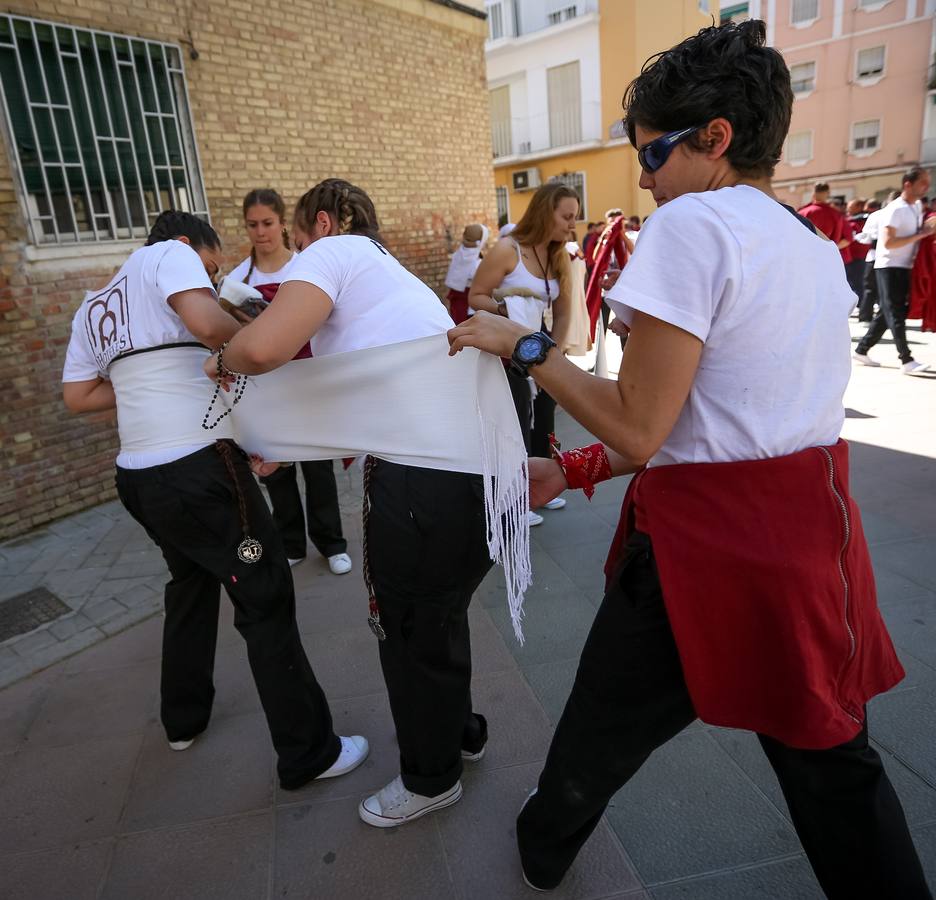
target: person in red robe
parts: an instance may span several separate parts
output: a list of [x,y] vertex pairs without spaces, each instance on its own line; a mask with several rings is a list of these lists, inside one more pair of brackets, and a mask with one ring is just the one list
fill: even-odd
[[936,237],[927,237],[920,241],[917,254],[911,274],[911,292],[908,319],[922,319],[922,331],[936,332]]

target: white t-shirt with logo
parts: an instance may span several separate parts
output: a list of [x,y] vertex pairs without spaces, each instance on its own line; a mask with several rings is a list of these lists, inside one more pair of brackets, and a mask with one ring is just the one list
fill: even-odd
[[640,252],[634,254],[606,298],[615,314],[631,325],[636,310],[676,326],[703,341],[701,360],[686,402],[673,429],[649,465],[751,460],[788,455],[812,446],[833,444],[838,438],[844,420],[843,395],[851,373],[848,317],[854,301],[836,244],[815,235],[784,207],[754,187],[738,186],[684,195],[661,206],[641,229]]
[[[148,366],[161,374],[158,383],[148,383],[135,376],[133,390],[124,389],[122,379],[113,378],[122,448],[116,464],[124,468],[143,468],[176,460],[227,435],[216,429],[202,441],[190,440],[202,420],[193,423],[179,416],[179,402],[190,399],[193,407],[207,409],[214,387],[201,371],[201,363],[208,352],[197,350],[198,341],[167,302],[171,295],[196,288],[214,289],[199,255],[188,245],[175,239],[136,249],[102,291],[88,292],[75,314],[63,372],[63,382],[89,381],[99,377],[112,377],[111,367],[125,359],[135,369]],[[127,421],[148,417],[161,433],[158,448],[126,451],[127,436],[121,422],[122,406]],[[166,367],[163,355],[174,345],[181,345],[181,365]]]
[[436,294],[426,285],[406,269],[377,241],[357,234],[322,237],[303,250],[293,261],[283,282],[301,281],[315,285],[327,294],[334,309],[311,340],[312,355],[320,356],[392,344],[443,333],[452,328],[452,321]]
[[[286,265],[274,272],[262,272],[255,265],[246,283],[251,286],[267,284],[278,284],[282,283],[291,264],[297,254],[293,253]],[[235,281],[243,282],[250,270],[251,259],[249,256],[232,269],[227,277]]]
[[875,268],[912,268],[919,244],[913,243],[894,249],[889,249],[884,246],[887,226],[894,228],[896,238],[909,237],[919,232],[923,221],[923,213],[921,201],[909,203],[900,196],[885,207],[879,220],[875,260]]

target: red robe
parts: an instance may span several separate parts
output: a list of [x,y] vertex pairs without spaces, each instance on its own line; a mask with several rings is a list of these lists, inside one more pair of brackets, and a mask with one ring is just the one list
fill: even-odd
[[601,283],[608,269],[613,253],[622,269],[626,263],[628,255],[622,236],[624,229],[625,221],[622,215],[614,219],[594,244],[589,262],[593,266],[586,291],[586,304],[590,321],[590,335],[594,337],[596,324],[601,311],[602,296]]
[[741,462],[667,465],[643,470],[631,482],[606,568],[609,579],[616,574],[621,549],[632,530],[650,535],[666,607],[692,700],[699,717],[710,724],[753,730],[801,749],[825,749],[852,739],[861,728],[866,701],[898,683],[905,676],[877,607],[874,577],[859,514],[848,490],[848,445],[841,440],[831,447],[807,449],[785,457]]
[[912,271],[910,302],[908,313],[910,319],[922,318],[922,331],[936,332],[936,239],[929,237],[921,240]]

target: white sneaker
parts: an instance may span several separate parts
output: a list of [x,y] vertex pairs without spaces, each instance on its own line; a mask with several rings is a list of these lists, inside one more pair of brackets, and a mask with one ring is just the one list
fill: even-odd
[[529,527],[533,527],[539,525],[544,521],[542,516],[531,510],[528,513],[528,523]]
[[190,739],[175,741],[170,741],[169,744],[170,749],[174,751],[183,751],[188,749],[193,744],[195,739]]
[[367,739],[362,736],[356,735],[351,737],[341,736],[341,750],[337,759],[329,769],[317,776],[315,780],[337,777],[349,773],[360,765],[367,758],[369,751],[369,745]]
[[852,360],[864,366],[875,367],[880,367],[880,363],[872,359],[866,354],[861,354],[856,351],[852,353]]
[[305,560],[305,557],[301,557],[299,558],[288,558],[288,563],[291,568],[299,564]]
[[460,781],[447,791],[434,797],[428,797],[413,793],[404,787],[401,776],[397,777],[375,794],[362,801],[359,807],[360,818],[366,823],[376,827],[394,827],[414,820],[426,814],[452,805],[460,800],[462,795],[462,787]]
[[930,370],[930,365],[912,360],[901,365],[901,373],[907,375],[914,374],[919,374],[927,372]]
[[347,553],[340,553],[328,557],[328,564],[332,574],[339,575],[345,574],[351,571],[352,567],[352,561],[350,557]]
[[563,509],[566,505],[567,502],[565,498],[557,497],[542,506],[543,509],[552,510],[556,510]]

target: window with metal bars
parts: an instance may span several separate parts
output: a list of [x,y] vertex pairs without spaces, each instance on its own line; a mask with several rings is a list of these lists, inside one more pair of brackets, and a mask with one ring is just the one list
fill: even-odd
[[578,212],[576,218],[577,222],[586,220],[586,197],[585,172],[581,171],[574,172],[564,172],[555,176],[549,180],[560,182],[573,189],[578,196],[579,202]]
[[809,62],[801,63],[790,66],[791,86],[794,94],[800,94],[812,92],[815,87],[816,64],[813,60]]
[[208,218],[207,202],[197,152],[180,49],[176,45],[0,13],[0,94],[13,154],[13,163],[25,205],[32,241],[38,245],[144,239],[157,215],[165,209],[181,209]]
[[881,120],[868,120],[852,124],[851,145],[852,152],[870,152],[878,148],[880,136]]
[[496,198],[498,221],[498,226],[501,227],[509,222],[509,205],[508,190],[506,186],[496,186]]

